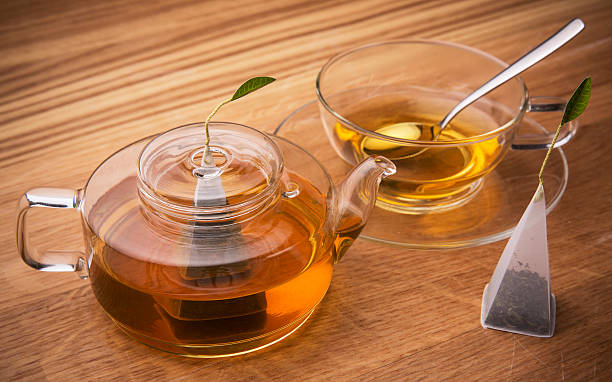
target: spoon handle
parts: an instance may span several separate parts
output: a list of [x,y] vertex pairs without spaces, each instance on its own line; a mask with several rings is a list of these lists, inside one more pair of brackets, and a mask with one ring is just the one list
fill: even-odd
[[581,19],[575,18],[553,35],[502,71],[468,96],[456,105],[445,117],[440,124],[441,129],[444,129],[451,120],[461,111],[466,107],[481,97],[497,87],[511,79],[549,55],[562,46],[578,34],[584,28],[584,24]]

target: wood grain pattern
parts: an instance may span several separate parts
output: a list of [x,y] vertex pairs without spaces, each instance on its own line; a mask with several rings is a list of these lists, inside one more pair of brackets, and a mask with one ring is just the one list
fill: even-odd
[[[612,380],[612,209],[609,196],[610,188],[612,96],[612,3],[606,0],[554,1],[473,0],[411,1],[193,1],[8,1],[0,2],[0,202],[3,207],[0,234],[0,380],[65,381],[78,380],[177,381],[198,379],[238,381],[249,380],[433,380]],[[147,348],[117,330],[96,303],[88,283],[71,274],[34,272],[21,262],[15,247],[15,205],[22,192],[37,186],[82,187],[97,164],[119,148],[135,140],[186,123],[202,120],[218,101],[228,96],[248,75],[272,75],[280,81],[222,110],[216,118],[249,124],[269,132],[293,109],[314,98],[314,79],[319,68],[332,54],[370,42],[391,39],[424,38],[453,41],[477,47],[507,61],[517,58],[575,16],[584,19],[587,29],[568,45],[523,75],[533,95],[567,96],[587,74],[593,76],[592,102],[580,120],[581,129],[565,151],[571,168],[567,192],[548,220],[553,290],[557,297],[557,328],[554,338],[540,339],[481,329],[479,319],[481,295],[505,242],[469,249],[441,251],[408,250],[358,240],[337,268],[328,295],[305,327],[283,342],[254,354],[224,359],[203,360],[179,358]],[[53,248],[81,248],[82,240],[76,212],[34,211],[36,243]]]

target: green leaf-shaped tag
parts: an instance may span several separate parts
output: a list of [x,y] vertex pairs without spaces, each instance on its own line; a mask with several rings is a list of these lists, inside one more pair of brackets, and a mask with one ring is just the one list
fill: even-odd
[[255,77],[248,80],[241,85],[236,91],[232,97],[231,101],[238,99],[246,95],[275,81],[275,79],[270,77]]
[[210,136],[208,127],[209,123],[212,118],[221,107],[226,104],[242,97],[260,88],[265,86],[270,83],[275,81],[275,79],[270,77],[255,77],[250,79],[245,82],[235,91],[234,95],[230,99],[226,99],[216,106],[206,119],[204,124],[205,136],[205,147],[204,158],[207,158],[209,151]]
[[562,125],[575,119],[582,114],[584,110],[585,110],[589,100],[591,92],[591,77],[585,78],[574,92],[567,104],[564,113],[561,123]]
[[572,96],[566,105],[563,117],[561,122],[558,126],[549,148],[542,164],[539,174],[539,182],[541,186],[543,183],[543,172],[550,155],[554,147],[562,127],[566,123],[572,121],[582,114],[586,107],[590,98],[591,88],[591,78],[587,76],[581,83],[574,92]]

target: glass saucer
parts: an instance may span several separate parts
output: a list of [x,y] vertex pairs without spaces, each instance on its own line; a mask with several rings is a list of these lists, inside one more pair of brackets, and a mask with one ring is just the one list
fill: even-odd
[[[494,242],[509,237],[537,188],[539,170],[545,154],[545,150],[511,150],[495,170],[484,178],[478,192],[471,200],[457,208],[441,212],[421,214],[403,214],[376,207],[362,232],[361,237],[386,243],[421,249],[436,249],[470,247]],[[296,110],[286,117],[275,130],[274,134],[295,142],[319,160],[325,167],[336,185],[351,168],[338,157],[328,140],[320,119],[318,102],[312,101]],[[568,177],[568,164],[561,148],[553,150],[544,174],[544,185],[546,193],[547,213],[553,210],[560,200],[566,188]],[[535,120],[526,115],[520,127],[522,133],[528,129],[539,135],[546,130]]]

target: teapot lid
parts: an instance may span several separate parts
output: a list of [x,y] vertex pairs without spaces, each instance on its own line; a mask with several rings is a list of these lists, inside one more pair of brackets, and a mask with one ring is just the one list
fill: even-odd
[[203,161],[205,136],[202,123],[183,126],[164,133],[150,141],[140,154],[138,168],[138,189],[141,199],[150,210],[163,217],[184,220],[215,220],[231,218],[248,213],[262,205],[278,190],[279,178],[282,171],[282,158],[279,148],[267,135],[252,128],[234,123],[212,122],[209,126],[211,140],[210,151],[214,163],[207,164]]

